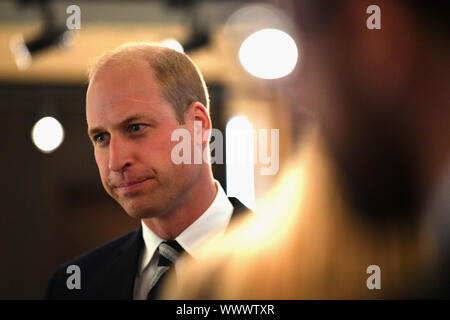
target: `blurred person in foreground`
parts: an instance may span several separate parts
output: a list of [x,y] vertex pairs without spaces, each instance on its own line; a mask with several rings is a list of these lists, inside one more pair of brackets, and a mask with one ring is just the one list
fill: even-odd
[[[301,144],[297,155],[275,189],[255,207],[258,215],[247,218],[222,242],[204,250],[201,258],[183,270],[178,287],[169,284],[167,298],[198,299],[337,299],[449,297],[448,266],[450,223],[450,68],[448,32],[448,11],[443,8],[444,1],[351,1],[302,0],[292,2],[301,43],[302,68],[295,81],[298,103],[316,110],[318,121]],[[381,30],[366,28],[367,7],[377,4],[381,10]],[[374,265],[379,267],[379,284],[375,277]]]
[[[126,44],[99,57],[90,72],[86,103],[86,114],[89,136],[92,142],[102,184],[109,195],[121,205],[128,215],[141,221],[141,227],[127,234],[66,263],[59,268],[50,280],[45,295],[46,299],[160,299],[159,290],[168,269],[178,269],[178,257],[183,254],[195,259],[198,249],[211,239],[224,233],[231,219],[247,209],[235,198],[228,198],[218,181],[213,178],[210,160],[202,155],[209,155],[209,138],[211,127],[208,92],[201,73],[187,55],[165,47],[146,43]],[[80,279],[78,287],[71,274],[74,266],[79,267]],[[180,135],[173,135],[177,132],[188,134],[181,136],[189,147],[181,150],[175,147],[180,144]],[[183,152],[182,161],[173,158]],[[194,163],[196,156],[200,155],[201,160]]]

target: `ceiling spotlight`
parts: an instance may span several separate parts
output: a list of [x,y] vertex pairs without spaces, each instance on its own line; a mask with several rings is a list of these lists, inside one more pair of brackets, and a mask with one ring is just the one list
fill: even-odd
[[19,70],[23,71],[29,68],[32,63],[32,56],[41,51],[54,46],[63,47],[67,47],[71,44],[74,35],[72,31],[65,29],[61,29],[57,30],[45,30],[34,39],[27,41],[24,40],[22,35],[16,35],[11,38],[10,44],[10,48],[17,66]]
[[166,3],[169,7],[177,9],[183,12],[183,13],[189,21],[188,23],[190,26],[190,35],[188,39],[183,43],[181,47],[183,48],[185,53],[190,53],[193,51],[208,45],[210,41],[211,36],[204,15],[200,13],[198,4],[199,0],[166,0]]
[[247,38],[242,44],[239,51],[239,59],[244,68],[252,75],[264,79],[275,79],[284,77],[291,73],[296,65],[298,57],[298,50],[294,40],[286,33],[280,30],[274,29],[264,29],[254,33]]
[[199,30],[193,29],[193,31],[191,37],[185,42],[183,46],[186,53],[193,51],[200,48],[208,45],[210,41],[210,37],[209,32],[208,32],[204,30]]
[[45,117],[36,122],[32,130],[32,140],[35,145],[41,152],[45,153],[49,153],[55,150],[59,147],[62,142],[64,138],[64,131],[62,126],[58,120],[52,117]]
[[177,51],[183,53],[184,51],[183,47],[177,40],[173,39],[165,39],[167,40],[163,40],[160,44],[162,45],[161,46],[176,50]]
[[22,35],[15,35],[10,41],[10,48],[17,66],[19,70],[23,71],[30,67],[32,62],[32,57],[39,52],[54,46],[63,47],[67,47],[73,44],[75,32],[70,30],[65,27],[58,27],[55,22],[55,18],[50,5],[50,1],[42,0],[39,1],[23,0],[20,2],[24,5],[39,5],[43,19],[43,25],[41,30],[35,37],[30,40],[25,41]]

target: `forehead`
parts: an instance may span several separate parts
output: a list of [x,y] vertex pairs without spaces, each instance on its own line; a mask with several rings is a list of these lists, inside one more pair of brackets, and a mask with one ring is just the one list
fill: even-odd
[[171,112],[168,104],[163,98],[159,87],[148,64],[142,61],[118,65],[106,66],[97,72],[92,79],[87,92],[86,101],[86,115],[89,126],[106,123],[119,121],[130,114],[138,113],[146,113],[155,116],[162,115],[160,113]]

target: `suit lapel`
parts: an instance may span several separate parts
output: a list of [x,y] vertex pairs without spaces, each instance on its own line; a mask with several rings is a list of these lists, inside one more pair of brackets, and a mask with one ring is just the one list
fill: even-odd
[[234,197],[228,197],[229,200],[232,204],[234,208],[231,218],[231,222],[232,221],[237,217],[244,215],[245,213],[249,213],[253,212],[249,209],[236,198]]
[[107,299],[132,299],[133,297],[134,285],[136,272],[141,249],[143,245],[142,231],[142,227],[141,227],[135,231],[135,232],[131,238],[119,248],[118,257],[113,261],[112,261],[104,273],[103,282],[101,289]]
[[[116,260],[111,263],[106,270],[103,278],[105,282],[101,286],[101,292],[105,292],[105,298],[110,299],[132,299],[133,297],[134,285],[136,272],[138,265],[141,249],[143,245],[142,230],[141,226],[128,241],[119,248],[120,252]],[[232,221],[237,217],[251,211],[236,198],[232,197],[228,197],[234,208],[231,218]]]

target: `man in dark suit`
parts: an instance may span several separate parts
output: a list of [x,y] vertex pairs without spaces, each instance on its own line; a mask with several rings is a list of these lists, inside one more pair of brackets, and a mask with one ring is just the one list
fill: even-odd
[[[86,111],[89,136],[93,144],[95,156],[103,186],[109,195],[118,202],[131,217],[141,220],[141,228],[98,248],[61,266],[50,280],[45,295],[46,299],[157,299],[160,285],[168,270],[177,266],[176,261],[180,254],[187,254],[195,258],[200,247],[214,237],[221,236],[232,218],[246,209],[237,199],[227,197],[219,182],[213,178],[209,158],[209,133],[211,129],[208,94],[203,78],[198,69],[186,55],[171,49],[143,43],[135,43],[122,46],[101,56],[90,71],[86,103]],[[177,137],[185,138],[179,144]],[[189,148],[180,148],[181,143]]]

